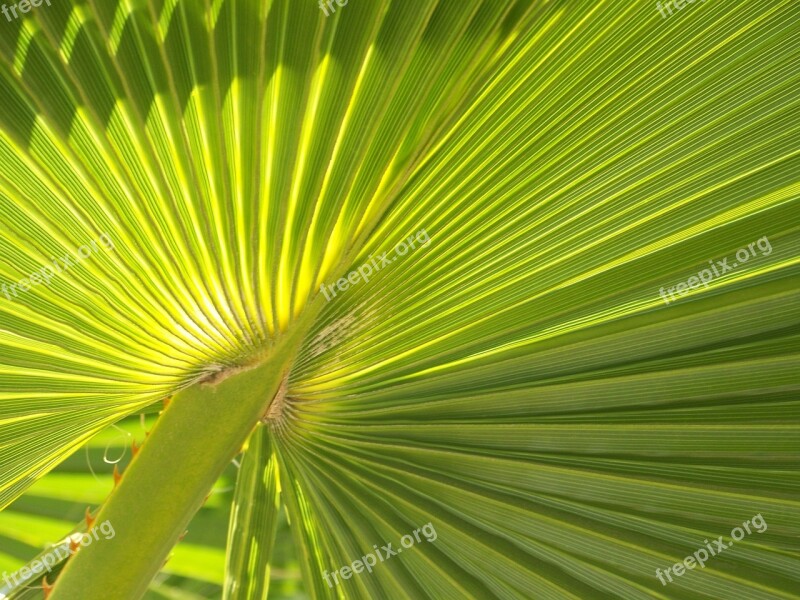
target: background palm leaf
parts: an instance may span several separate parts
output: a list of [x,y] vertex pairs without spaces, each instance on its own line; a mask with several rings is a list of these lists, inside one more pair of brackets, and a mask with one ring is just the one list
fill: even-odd
[[[665,20],[650,2],[350,2],[326,17],[314,1],[88,0],[41,5],[23,18],[0,23],[0,282],[15,283],[105,233],[114,242],[42,285],[0,297],[0,506],[6,506],[99,431],[268,347],[322,304],[272,410],[247,443],[239,471],[226,472],[220,488],[236,483],[225,581],[221,547],[205,555],[228,599],[267,595],[270,568],[292,569],[282,513],[286,513],[308,593],[313,598],[793,598],[800,594],[799,365],[800,133],[797,106],[800,6],[790,0],[692,4]],[[49,497],[47,477],[1,516],[0,558],[14,565],[27,530],[29,547],[64,537],[83,511],[55,514],[35,497],[96,505],[107,491],[72,472],[68,497]],[[770,525],[664,588],[654,575],[758,513]],[[428,523],[438,536],[332,588],[322,576]],[[738,266],[666,307],[659,293],[725,257]],[[318,290],[384,253],[397,261],[323,303]],[[174,593],[219,594],[194,587],[203,574],[165,568],[186,579],[161,582]],[[431,242],[396,257],[395,245],[424,230]],[[765,238],[746,262],[734,258],[737,250]]]

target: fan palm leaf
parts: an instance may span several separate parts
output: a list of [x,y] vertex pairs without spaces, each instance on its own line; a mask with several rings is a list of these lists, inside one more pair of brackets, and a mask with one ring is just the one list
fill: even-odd
[[[32,5],[0,26],[0,217],[0,506],[7,506],[100,431],[171,397],[140,452],[98,514],[116,525],[117,537],[79,550],[59,576],[53,599],[140,597],[233,455],[243,450],[231,506],[224,598],[266,598],[284,510],[294,538],[306,589],[311,598],[794,598],[800,591],[800,403],[800,258],[800,121],[797,110],[800,6],[790,0],[714,3],[480,1],[314,3],[309,0],[58,0]],[[665,583],[656,575],[758,515],[768,525]],[[343,568],[390,543],[405,550],[347,578]]]

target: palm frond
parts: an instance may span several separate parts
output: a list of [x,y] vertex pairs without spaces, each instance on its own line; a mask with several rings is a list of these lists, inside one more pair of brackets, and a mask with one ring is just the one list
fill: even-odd
[[[46,491],[51,500],[102,500],[93,480],[41,478],[106,427],[274,347],[314,316],[279,398],[249,441],[236,486],[227,560],[220,549],[178,547],[175,574],[221,585],[227,561],[226,598],[266,597],[284,507],[312,598],[794,598],[800,588],[800,403],[800,233],[799,4],[790,0],[687,4],[666,19],[652,3],[603,0],[593,3],[514,1],[350,2],[325,12],[313,1],[75,0],[34,7],[26,17],[0,23],[0,284],[0,462],[0,508]],[[0,519],[0,560],[19,542],[34,548],[76,522],[26,516],[13,506]],[[663,587],[656,574],[757,514],[770,525]],[[325,576],[429,524],[437,534],[333,586]],[[157,581],[163,597],[183,593],[181,581]],[[7,534],[31,517],[28,541]]]

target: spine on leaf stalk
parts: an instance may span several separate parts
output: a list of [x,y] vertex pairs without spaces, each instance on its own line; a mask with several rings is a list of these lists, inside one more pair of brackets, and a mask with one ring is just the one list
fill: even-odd
[[113,524],[117,534],[113,539],[81,549],[69,562],[55,584],[49,600],[136,600],[144,594],[151,580],[162,567],[170,551],[184,533],[191,518],[202,505],[214,483],[227,465],[239,451],[277,393],[311,319],[308,313],[305,319],[281,339],[265,359],[255,365],[238,368],[212,382],[199,383],[175,395],[96,518]]

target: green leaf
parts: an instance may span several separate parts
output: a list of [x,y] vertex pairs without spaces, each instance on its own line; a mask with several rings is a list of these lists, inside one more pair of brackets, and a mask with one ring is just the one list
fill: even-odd
[[[59,513],[66,502],[103,503],[129,539],[146,532],[159,550],[148,554],[127,542],[114,561],[87,553],[66,569],[127,576],[138,593],[188,599],[207,594],[201,583],[225,583],[228,596],[290,597],[301,592],[273,577],[286,543],[280,514],[288,517],[308,596],[325,598],[794,598],[800,589],[800,401],[800,98],[800,5],[790,0],[714,3],[468,1],[318,3],[311,0],[61,0],[0,22],[0,424],[0,528],[0,564],[13,564],[66,534],[81,517]],[[159,418],[143,452],[175,479],[156,486],[156,470],[130,468],[122,480],[147,482],[148,504],[169,504],[168,516],[112,495],[96,479],[51,472],[97,434],[173,395],[186,401],[184,418]],[[199,542],[179,546],[167,579],[149,580],[181,528],[249,435],[235,494],[227,554]],[[239,386],[204,412],[186,399],[204,399],[201,382],[233,373],[297,335],[285,358],[291,372],[276,402],[266,380]],[[759,514],[768,525],[664,585],[657,575]],[[428,525],[437,532],[363,572],[344,578],[340,569]],[[186,457],[188,450],[203,456],[203,469]],[[217,426],[223,439],[203,445]]]
[[269,588],[273,547],[278,527],[280,505],[278,461],[273,452],[271,439],[266,428],[260,427],[251,435],[241,461],[232,508],[228,545],[230,551],[227,557],[225,599],[259,599],[266,600]]

